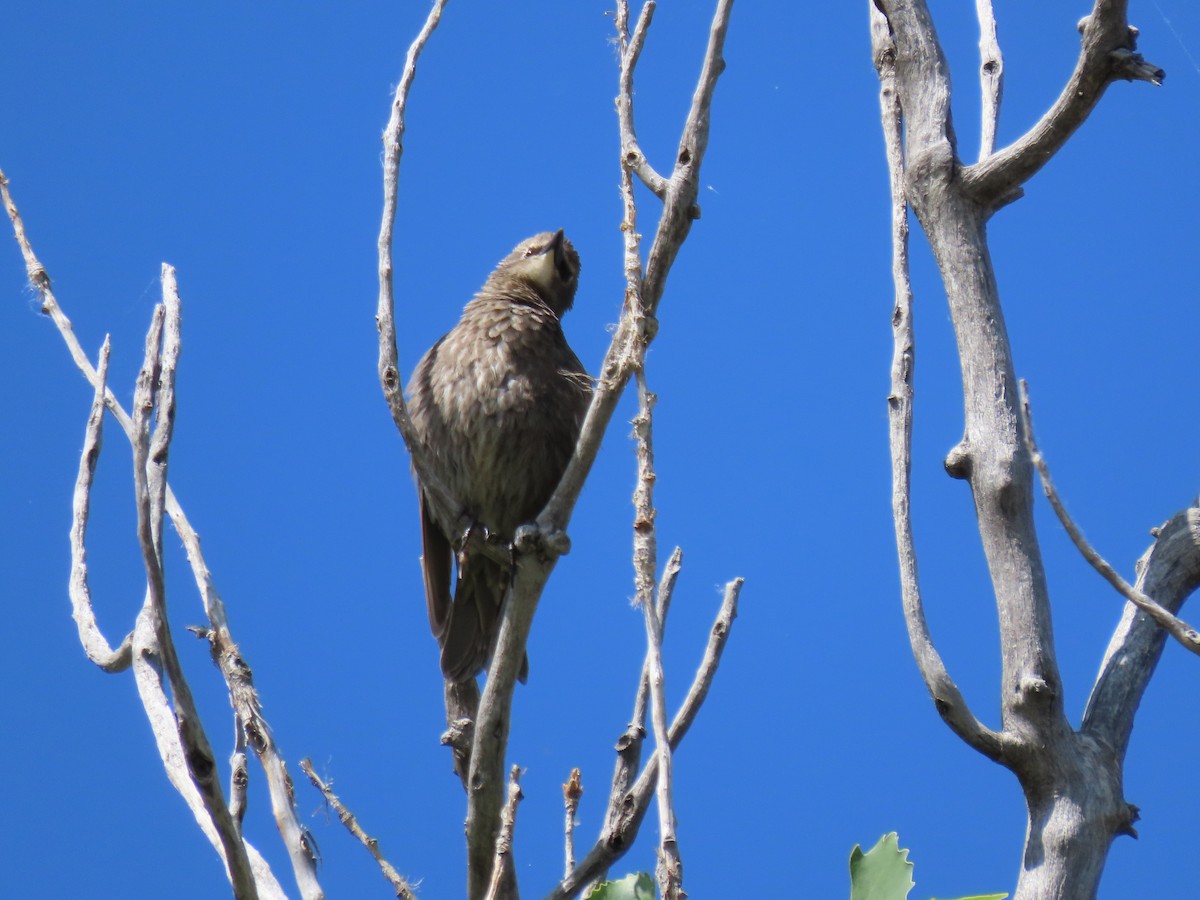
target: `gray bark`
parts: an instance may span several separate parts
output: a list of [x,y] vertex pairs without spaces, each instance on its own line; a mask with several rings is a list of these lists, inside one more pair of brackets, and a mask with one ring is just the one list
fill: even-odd
[[[1006,326],[987,240],[986,222],[997,209],[1020,196],[1021,187],[1081,125],[1111,80],[1136,78],[1159,83],[1162,73],[1133,52],[1136,33],[1125,22],[1125,3],[1100,0],[1081,26],[1084,47],[1074,74],[1051,110],[1022,139],[968,167],[960,161],[950,115],[950,73],[924,0],[877,0],[872,10],[874,58],[881,77],[884,126],[893,163],[897,291],[893,323],[897,339],[891,398],[895,514],[906,615],[914,654],[939,713],[964,741],[1013,771],[1021,784],[1030,817],[1015,898],[1094,898],[1110,844],[1118,834],[1130,834],[1138,811],[1123,799],[1122,761],[1137,705],[1161,653],[1166,632],[1130,605],[1112,642],[1081,727],[1075,730],[1065,715],[1061,680],[1055,656],[1050,601],[1033,518],[1033,471]],[[969,483],[998,611],[1002,652],[1001,729],[993,732],[974,718],[948,674],[925,625],[908,514],[913,349],[905,226],[901,223],[904,203],[910,204],[931,245],[947,293],[962,371],[964,434],[945,460],[948,473]],[[1200,581],[1196,508],[1172,518],[1143,562],[1139,587],[1173,613]],[[898,125],[901,109],[905,153],[900,164]]]

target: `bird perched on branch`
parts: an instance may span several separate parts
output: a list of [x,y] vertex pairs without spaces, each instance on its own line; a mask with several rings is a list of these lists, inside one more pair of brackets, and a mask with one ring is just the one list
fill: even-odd
[[[417,475],[423,542],[423,572],[430,626],[441,647],[441,668],[446,678],[459,683],[473,678],[490,660],[498,632],[500,608],[511,577],[511,568],[480,550],[476,540],[482,531],[510,544],[518,525],[532,521],[549,500],[572,454],[590,398],[590,379],[564,337],[560,319],[573,304],[580,266],[578,253],[560,230],[527,238],[502,260],[466,307],[458,324],[430,348],[417,365],[411,381],[410,415],[433,472],[458,505],[449,509],[422,486]],[[458,569],[452,599],[451,560]],[[527,676],[527,659],[522,664],[520,680]]]

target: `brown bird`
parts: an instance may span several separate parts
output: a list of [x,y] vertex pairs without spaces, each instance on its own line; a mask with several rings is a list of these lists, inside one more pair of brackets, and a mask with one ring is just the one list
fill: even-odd
[[[561,229],[527,238],[501,261],[466,307],[458,324],[431,347],[417,365],[411,381],[410,415],[434,472],[457,502],[457,508],[445,509],[418,484],[423,543],[423,572],[430,626],[441,647],[441,668],[446,678],[459,682],[473,678],[490,660],[498,632],[499,614],[512,569],[478,552],[470,553],[470,535],[481,530],[510,543],[518,526],[533,520],[549,500],[572,454],[590,398],[590,379],[564,337],[560,319],[573,304],[579,272],[579,256]],[[457,576],[451,600],[451,559],[456,560]],[[527,659],[522,663],[521,681],[527,677]]]

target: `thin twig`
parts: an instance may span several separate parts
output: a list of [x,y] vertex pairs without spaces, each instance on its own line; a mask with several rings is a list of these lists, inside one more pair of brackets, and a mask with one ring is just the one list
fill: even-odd
[[980,26],[980,73],[982,98],[980,160],[986,159],[994,150],[1003,86],[1003,60],[998,41],[995,16],[991,0],[976,0],[977,15]]
[[915,659],[940,715],[959,736],[992,759],[999,755],[999,737],[975,718],[948,672],[929,631],[923,605],[911,519],[911,463],[915,337],[913,327],[913,301],[908,262],[908,209],[905,197],[901,110],[895,84],[895,48],[885,16],[872,4],[871,23],[873,54],[880,81],[881,116],[891,185],[894,301],[892,316],[894,346],[888,402],[892,474],[892,504],[901,579],[902,600],[907,630]]
[[416,896],[406,879],[396,871],[380,851],[377,839],[368,835],[361,826],[355,816],[341,801],[328,784],[316,775],[310,758],[305,758],[300,761],[300,768],[314,786],[323,796],[325,800],[336,812],[340,821],[350,832],[370,853],[380,867],[382,873],[392,886],[400,900],[415,900]]
[[104,412],[104,397],[111,346],[107,335],[99,355],[97,385],[87,425],[73,500],[73,518],[70,539],[72,550],[72,567],[69,591],[80,640],[89,659],[106,672],[114,673],[128,669],[131,663],[132,633],[128,634],[115,651],[111,648],[96,622],[88,583],[85,540],[90,510],[90,492],[101,449]]
[[643,184],[662,200],[665,196],[667,181],[649,164],[637,141],[633,108],[633,72],[645,44],[646,36],[656,8],[654,0],[647,0],[642,9],[631,38],[628,29],[628,2],[618,2],[616,13],[616,25],[621,56],[621,68],[617,106],[622,143],[623,171],[636,173]]
[[[616,743],[617,756],[601,832],[616,833],[620,826],[623,801],[641,766],[641,752],[646,734],[645,722],[650,696],[650,652],[648,648],[635,694],[633,712],[628,725]],[[664,567],[657,589],[656,610],[664,635],[673,594],[681,570],[683,554],[681,548],[676,546]],[[608,872],[602,871],[593,876],[594,881],[605,881]]]
[[502,898],[515,897],[515,870],[512,848],[518,802],[524,797],[519,785],[520,768],[515,765],[510,768],[507,796],[507,800],[501,811],[499,828],[496,839],[495,856],[488,887],[484,900],[498,900]]
[[398,203],[399,164],[402,153],[407,99],[416,74],[416,65],[422,51],[439,22],[447,0],[436,0],[416,38],[409,47],[400,81],[394,94],[389,121],[383,133],[383,210],[377,248],[378,260],[379,292],[376,324],[379,332],[379,350],[378,371],[384,395],[394,421],[409,451],[423,489],[444,509],[457,509],[458,505],[427,461],[427,451],[418,439],[407,410],[399,367],[394,307],[392,246],[394,225]]
[[172,268],[164,264],[162,276],[163,302],[156,309],[146,344],[146,357],[134,392],[134,478],[138,517],[137,531],[147,575],[147,604],[144,610],[153,632],[153,645],[171,687],[174,711],[187,767],[220,836],[235,897],[258,897],[255,883],[241,835],[226,804],[215,759],[179,659],[169,624],[162,547],[162,537],[169,445],[173,435],[175,371],[179,353],[181,307]]
[[640,411],[634,421],[638,466],[638,478],[635,492],[634,557],[637,599],[643,610],[647,640],[652,723],[659,776],[656,781],[656,794],[660,836],[656,872],[660,893],[664,900],[676,900],[686,896],[682,884],[682,864],[677,842],[673,804],[673,762],[667,732],[665,690],[665,674],[662,663],[663,631],[655,606],[653,594],[656,565],[655,509],[653,503],[653,489],[656,479],[653,449],[653,408],[656,398],[648,389],[643,368],[636,373]]
[[565,841],[565,866],[564,877],[569,876],[575,866],[574,843],[574,832],[579,804],[583,791],[580,768],[574,768],[570,774],[569,780],[563,786],[565,813],[565,823],[564,827]]
[[[683,128],[672,174],[666,181],[663,210],[644,269],[642,290],[645,318],[635,319],[629,308],[623,313],[600,370],[599,377],[574,453],[554,494],[537,520],[542,532],[563,531],[598,451],[601,440],[626,384],[639,366],[656,332],[652,322],[665,289],[666,277],[698,214],[697,203],[701,165],[707,147],[713,98],[720,75],[724,70],[723,48],[734,0],[718,0],[710,28],[705,55],[689,112]],[[629,67],[631,79],[634,60],[622,57],[621,64]],[[629,136],[621,134],[622,148]]]
[[1200,656],[1200,633],[1159,604],[1156,600],[1129,584],[1088,542],[1067,511],[1053,483],[1048,466],[1034,438],[1032,423],[1032,414],[1026,381],[1022,379],[1019,383],[1026,444],[1039,475],[1046,495],[1061,523],[1074,544],[1088,563],[1126,599],[1144,612],[1188,650]]
[[[658,757],[651,756],[631,789],[622,797],[620,815],[615,824],[605,827],[593,847],[572,873],[547,895],[547,900],[565,900],[576,895],[585,885],[594,880],[629,849],[637,835],[655,789],[658,771]],[[744,580],[738,577],[726,584],[722,603],[714,622],[702,661],[685,698],[668,729],[668,744],[675,750],[695,720],[715,677],[737,610],[738,601]]]

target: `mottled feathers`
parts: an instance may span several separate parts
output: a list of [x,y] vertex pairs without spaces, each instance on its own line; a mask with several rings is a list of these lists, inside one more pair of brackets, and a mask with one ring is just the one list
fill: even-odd
[[[456,682],[472,678],[486,665],[494,649],[501,605],[509,580],[508,567],[471,548],[484,531],[510,542],[517,526],[533,520],[549,500],[571,456],[590,397],[590,381],[562,332],[560,318],[573,304],[579,269],[579,257],[562,231],[542,233],[522,242],[499,264],[466,307],[458,324],[430,348],[418,364],[411,380],[410,414],[434,471],[459,505],[444,510],[418,485],[423,542],[423,571],[430,625],[440,644],[443,675]],[[464,521],[472,526],[466,548]],[[450,571],[457,555],[457,578]]]

